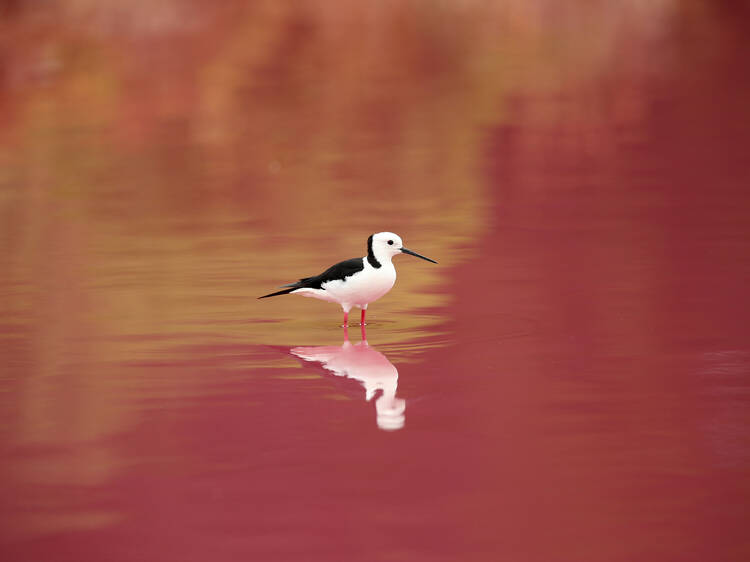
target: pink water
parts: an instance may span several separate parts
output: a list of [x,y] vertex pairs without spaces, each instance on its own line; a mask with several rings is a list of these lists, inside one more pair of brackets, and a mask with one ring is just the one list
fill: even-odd
[[[741,561],[750,558],[750,351],[748,145],[750,138],[745,13],[728,3],[694,2],[613,7],[604,2],[571,9],[540,1],[503,6],[390,4],[358,9],[316,1],[295,9],[269,4],[164,3],[160,9],[108,5],[34,10],[21,1],[4,9],[0,88],[0,546],[3,561],[173,561],[288,560]],[[366,344],[355,326],[345,338],[335,306],[301,298],[254,299],[272,288],[363,252],[367,235],[384,228],[400,233],[409,247],[441,262],[436,266],[404,255],[398,258],[395,290],[370,307]]]

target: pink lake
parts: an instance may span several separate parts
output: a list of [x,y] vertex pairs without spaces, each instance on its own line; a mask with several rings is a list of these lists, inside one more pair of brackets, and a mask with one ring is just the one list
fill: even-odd
[[[426,4],[413,2],[354,7],[331,2],[216,4],[197,1],[154,7],[8,4],[0,30],[0,192],[0,555],[4,561],[495,561],[743,561],[749,559],[750,443],[750,196],[746,10],[710,1],[564,7],[552,2]],[[395,289],[370,307],[366,343],[355,326],[344,336],[337,306],[294,297],[255,300],[275,287],[365,252],[365,238],[380,229],[398,232],[408,247],[440,261],[439,266],[401,255]]]

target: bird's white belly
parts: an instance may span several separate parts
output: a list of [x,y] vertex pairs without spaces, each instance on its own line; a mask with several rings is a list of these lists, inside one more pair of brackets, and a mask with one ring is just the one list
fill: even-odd
[[387,293],[394,285],[396,278],[395,268],[384,266],[378,269],[368,268],[342,281],[338,280],[327,282],[322,285],[325,292],[337,302],[360,306],[365,305],[378,299]]

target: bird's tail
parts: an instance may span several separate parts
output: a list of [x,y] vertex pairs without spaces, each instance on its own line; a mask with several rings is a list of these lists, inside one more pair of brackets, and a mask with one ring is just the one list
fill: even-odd
[[287,294],[299,288],[300,287],[293,287],[289,288],[279,291],[258,297],[258,299],[261,299],[275,296]]

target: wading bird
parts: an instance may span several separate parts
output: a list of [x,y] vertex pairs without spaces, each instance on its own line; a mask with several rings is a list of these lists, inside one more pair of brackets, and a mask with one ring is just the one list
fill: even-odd
[[348,326],[348,313],[354,307],[361,308],[361,324],[365,325],[365,316],[368,305],[386,294],[394,285],[396,278],[396,271],[391,259],[402,252],[434,263],[438,262],[403,247],[402,239],[397,235],[389,232],[380,232],[369,237],[367,241],[368,252],[365,257],[346,260],[332,266],[319,275],[300,279],[299,281],[282,286],[283,290],[259,297],[259,299],[286,294],[295,294],[340,304],[344,312],[344,326]]

